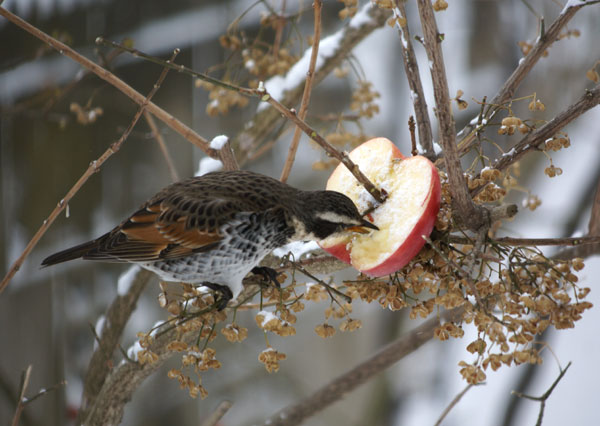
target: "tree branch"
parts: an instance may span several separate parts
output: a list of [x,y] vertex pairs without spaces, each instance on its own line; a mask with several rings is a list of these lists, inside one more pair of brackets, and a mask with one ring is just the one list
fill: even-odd
[[439,34],[430,0],[418,0],[417,2],[424,35],[425,46],[430,64],[430,68],[436,104],[436,115],[438,120],[440,141],[444,151],[444,159],[452,197],[453,209],[457,211],[463,223],[473,230],[477,230],[486,224],[486,217],[482,208],[475,205],[468,191],[456,145],[456,135],[454,118],[452,113],[447,80],[443,56],[440,45],[443,39],[443,35]]
[[[314,27],[313,42],[308,70],[306,78],[300,107],[298,115],[301,120],[305,119],[310,98],[313,80],[318,53],[321,31],[321,20],[322,0],[315,0],[313,4],[314,14]],[[302,132],[300,128],[296,127],[280,179],[283,183],[287,181],[293,165],[301,134]]]
[[159,130],[153,117],[146,109],[144,112],[144,118],[151,130],[153,136],[158,144],[160,149],[167,164],[171,177],[172,181],[175,182],[179,180],[179,177],[163,137]]
[[393,10],[397,28],[401,39],[401,49],[404,67],[411,94],[418,129],[420,145],[424,151],[425,156],[433,161],[436,155],[433,147],[431,125],[430,121],[423,89],[420,77],[419,68],[410,35],[404,2],[403,0],[394,0],[395,6]]
[[513,394],[521,398],[524,398],[540,402],[540,408],[537,421],[535,426],[541,426],[542,423],[546,400],[547,400],[555,388],[566,373],[568,369],[571,365],[570,361],[565,368],[561,370],[559,375],[548,390],[540,397],[535,397],[520,393],[520,392],[513,391]]
[[18,398],[17,405],[12,421],[12,426],[18,426],[20,417],[24,407],[25,403],[25,394],[30,381],[30,377],[32,369],[31,363],[22,373],[21,378],[18,394]]
[[127,292],[116,297],[105,313],[105,323],[96,349],[93,353],[85,376],[81,407],[78,414],[79,422],[86,418],[89,410],[94,404],[97,396],[111,370],[111,360],[115,349],[119,344],[124,329],[131,315],[135,309],[139,297],[153,274],[145,269],[138,268]]
[[350,158],[347,152],[341,152],[334,147],[304,121],[298,117],[295,111],[289,109],[275,99],[263,88],[259,88],[255,90],[260,96],[262,100],[267,102],[283,115],[295,124],[313,140],[323,148],[328,156],[338,159],[354,176],[377,201],[381,203],[385,201],[387,194],[377,188],[362,172],[357,165]]

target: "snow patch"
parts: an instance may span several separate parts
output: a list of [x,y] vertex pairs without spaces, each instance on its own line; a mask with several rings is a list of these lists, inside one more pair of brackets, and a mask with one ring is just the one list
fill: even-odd
[[[301,59],[296,62],[290,69],[285,76],[274,76],[265,82],[264,86],[271,97],[275,99],[281,99],[285,92],[297,87],[305,80],[312,52],[312,46],[306,50]],[[338,32],[321,40],[319,46],[315,68],[315,72],[322,66],[326,59],[332,56],[338,51],[340,43],[343,37],[344,31],[338,31]],[[260,111],[268,107],[268,103],[264,102],[260,103],[257,110]]]
[[349,22],[348,26],[352,28],[358,28],[364,25],[367,25],[373,23],[373,19],[370,15],[370,11],[372,7],[372,3],[368,2],[361,8]]
[[118,281],[118,295],[122,296],[126,295],[129,291],[137,275],[141,270],[140,266],[133,265],[125,272],[120,275]]
[[214,137],[210,143],[210,148],[217,150],[218,150],[222,149],[224,145],[228,142],[229,138],[225,135],[220,135],[215,137]]
[[200,160],[198,168],[194,176],[201,176],[210,172],[222,170],[223,166],[222,161],[209,157],[205,157]]

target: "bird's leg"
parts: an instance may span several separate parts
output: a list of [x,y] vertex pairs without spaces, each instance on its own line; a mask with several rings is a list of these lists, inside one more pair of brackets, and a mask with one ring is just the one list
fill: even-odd
[[218,312],[219,311],[223,310],[227,305],[229,301],[233,298],[233,294],[228,286],[210,282],[203,282],[202,285],[209,288],[217,293],[215,296],[215,301]]
[[265,282],[269,283],[273,283],[274,286],[279,289],[281,288],[277,278],[279,274],[275,269],[269,267],[261,266],[256,266],[250,271],[254,274],[263,276]]

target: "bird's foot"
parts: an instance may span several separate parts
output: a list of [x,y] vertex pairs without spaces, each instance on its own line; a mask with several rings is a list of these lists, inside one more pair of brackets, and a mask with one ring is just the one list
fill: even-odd
[[228,286],[209,282],[203,282],[202,285],[211,289],[216,292],[215,297],[215,305],[218,311],[222,311],[226,307],[228,303],[233,297],[231,290]]
[[279,274],[275,269],[269,267],[261,266],[257,266],[252,269],[251,272],[257,275],[261,275],[266,283],[272,283],[277,289],[281,288],[280,284],[277,278]]

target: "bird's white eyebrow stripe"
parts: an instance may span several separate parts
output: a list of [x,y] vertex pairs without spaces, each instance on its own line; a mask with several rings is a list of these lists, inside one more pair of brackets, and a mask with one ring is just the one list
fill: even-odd
[[316,215],[317,218],[326,221],[334,223],[351,223],[356,222],[347,216],[338,214],[333,212],[328,211],[326,212],[318,212]]

